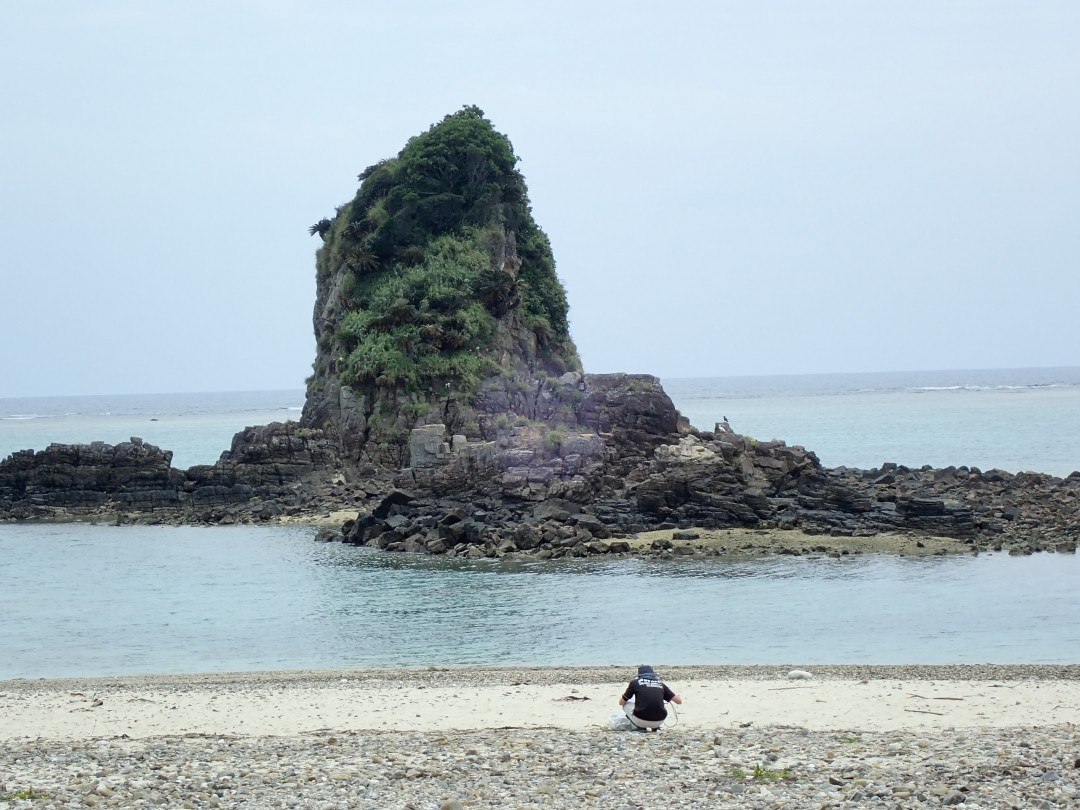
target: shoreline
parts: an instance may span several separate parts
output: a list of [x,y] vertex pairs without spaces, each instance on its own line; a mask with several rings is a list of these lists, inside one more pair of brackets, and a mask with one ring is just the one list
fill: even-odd
[[[605,724],[635,666],[596,667],[440,667],[397,669],[348,669],[75,678],[0,681],[0,739],[49,738],[141,737],[191,733],[265,736],[294,735],[317,729],[426,732],[541,727],[584,730]],[[1080,665],[963,665],[679,666],[656,665],[663,678],[687,701],[679,710],[680,723],[686,727],[711,728],[747,723],[821,729],[855,728],[876,731],[901,728],[1006,727],[1050,724],[1059,720],[1063,706],[1073,718],[1080,717]]]
[[[884,532],[855,536],[823,534],[795,529],[733,527],[720,529],[658,529],[621,536],[629,550],[596,555],[610,558],[629,557],[710,557],[719,560],[741,560],[780,555],[816,557],[840,557],[865,554],[905,557],[974,555],[1000,553],[1012,556],[1027,556],[1038,553],[1076,554],[1076,547],[1033,547],[1024,540],[1016,541],[1003,540],[993,545],[980,544],[967,539],[906,531]],[[280,516],[271,520],[216,523],[163,520],[160,516],[110,512],[84,515],[66,514],[24,521],[0,520],[0,525],[57,524],[84,524],[91,527],[158,526],[180,526],[209,528],[243,526],[270,528],[308,528],[317,530],[313,542],[345,542],[337,533],[347,521],[355,520],[361,512],[354,508]],[[497,558],[515,559],[559,559],[541,549],[498,553]],[[378,549],[392,554],[398,551]],[[333,536],[320,534],[329,531]]]
[[659,734],[612,731],[607,722],[634,667],[547,668],[543,667],[291,671],[78,679],[0,681],[0,808],[141,807],[240,808],[464,810],[483,806],[617,808],[711,807],[716,808],[856,807],[873,801],[897,808],[940,806],[1057,808],[1080,800],[1080,665],[806,666],[810,678],[789,678],[790,668],[777,666],[669,667],[657,664],[657,671],[685,701]]
[[[449,684],[499,685],[514,683],[541,685],[555,683],[591,684],[621,681],[623,674],[632,673],[635,663],[604,665],[443,665],[388,667],[343,667],[283,670],[208,671],[176,673],[122,674],[93,676],[27,677],[0,679],[0,689],[15,687],[21,689],[58,689],[79,686],[126,688],[144,686],[222,686],[266,683],[275,684],[327,684],[345,678],[358,682],[376,682],[394,678],[405,685],[424,684],[433,676],[440,676]],[[764,680],[785,679],[793,668],[805,671],[818,681],[909,679],[914,680],[1001,680],[1080,681],[1080,663],[931,663],[909,664],[778,664],[657,664],[667,679],[728,680]]]
[[[911,531],[884,531],[863,534],[823,533],[798,529],[729,527],[716,529],[656,529],[617,536],[625,550],[606,550],[581,555],[564,548],[498,551],[478,555],[496,559],[558,559],[577,556],[595,556],[607,558],[712,558],[719,562],[756,559],[779,555],[813,558],[876,555],[898,557],[953,556],[1059,554],[1069,556],[1077,554],[1077,541],[1047,543],[1035,542],[1025,534],[995,538],[992,542]],[[89,527],[176,526],[207,528],[242,526],[268,528],[308,528],[314,530],[313,542],[346,542],[341,532],[344,526],[364,513],[354,507],[313,510],[305,514],[284,515],[268,520],[242,520],[216,523],[194,520],[167,519],[159,515],[109,512],[82,514],[65,513],[28,520],[0,519],[0,525],[84,524]],[[377,548],[383,552],[395,554],[403,550]],[[358,547],[373,548],[368,544],[353,544]]]

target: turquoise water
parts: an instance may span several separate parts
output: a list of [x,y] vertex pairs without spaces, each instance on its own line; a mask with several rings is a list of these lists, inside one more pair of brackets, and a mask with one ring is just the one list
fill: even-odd
[[756,562],[617,560],[508,563],[454,561],[313,542],[313,529],[274,527],[126,527],[4,525],[0,527],[0,678],[377,666],[491,665],[630,665],[642,659],[668,664],[959,663],[1075,662],[1080,644],[1080,601],[1075,598],[1080,562],[1076,555],[932,557],[775,558]]

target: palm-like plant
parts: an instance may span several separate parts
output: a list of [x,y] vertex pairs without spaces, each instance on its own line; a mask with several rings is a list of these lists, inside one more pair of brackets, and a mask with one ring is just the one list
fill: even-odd
[[342,237],[348,241],[360,243],[370,234],[373,229],[372,224],[366,220],[354,220],[345,225],[342,231]]
[[318,234],[324,241],[327,234],[332,226],[332,223],[329,219],[323,218],[313,225],[309,227],[309,234],[312,235]]
[[358,275],[366,273],[377,268],[379,264],[379,259],[370,249],[362,245],[354,245],[347,250],[345,254],[345,263],[348,269]]
[[521,280],[502,269],[494,267],[488,267],[481,273],[474,286],[478,298],[496,318],[501,318],[508,312],[520,306],[523,290]]

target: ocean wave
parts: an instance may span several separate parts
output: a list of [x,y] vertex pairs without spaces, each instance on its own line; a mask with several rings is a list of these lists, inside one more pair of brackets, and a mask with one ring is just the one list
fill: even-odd
[[13,414],[4,417],[0,417],[0,421],[24,421],[51,418],[47,415],[37,414]]
[[1030,384],[1010,384],[982,385],[976,384],[941,386],[923,386],[913,387],[908,390],[918,393],[923,392],[950,391],[971,391],[975,392],[992,391],[1015,391],[1040,390],[1072,387],[1063,383],[1032,383]]

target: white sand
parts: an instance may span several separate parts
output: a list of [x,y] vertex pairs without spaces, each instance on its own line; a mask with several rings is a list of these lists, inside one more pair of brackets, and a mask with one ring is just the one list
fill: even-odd
[[[276,673],[39,681],[0,681],[0,739],[78,739],[192,734],[249,736],[302,734],[318,730],[390,730],[435,731],[543,727],[579,730],[605,725],[626,683],[611,670],[550,670],[354,671],[311,673]],[[909,677],[840,678],[817,674],[810,680],[788,680],[782,667],[764,677],[717,678],[702,668],[702,677],[694,677],[695,668],[680,668],[673,678],[657,667],[685,702],[668,724],[691,729],[778,725],[820,730],[867,730],[1042,726],[1080,720],[1080,680],[1067,677],[1042,678],[1022,667],[1005,668],[1000,679],[972,669],[972,679],[934,679],[932,670]]]

